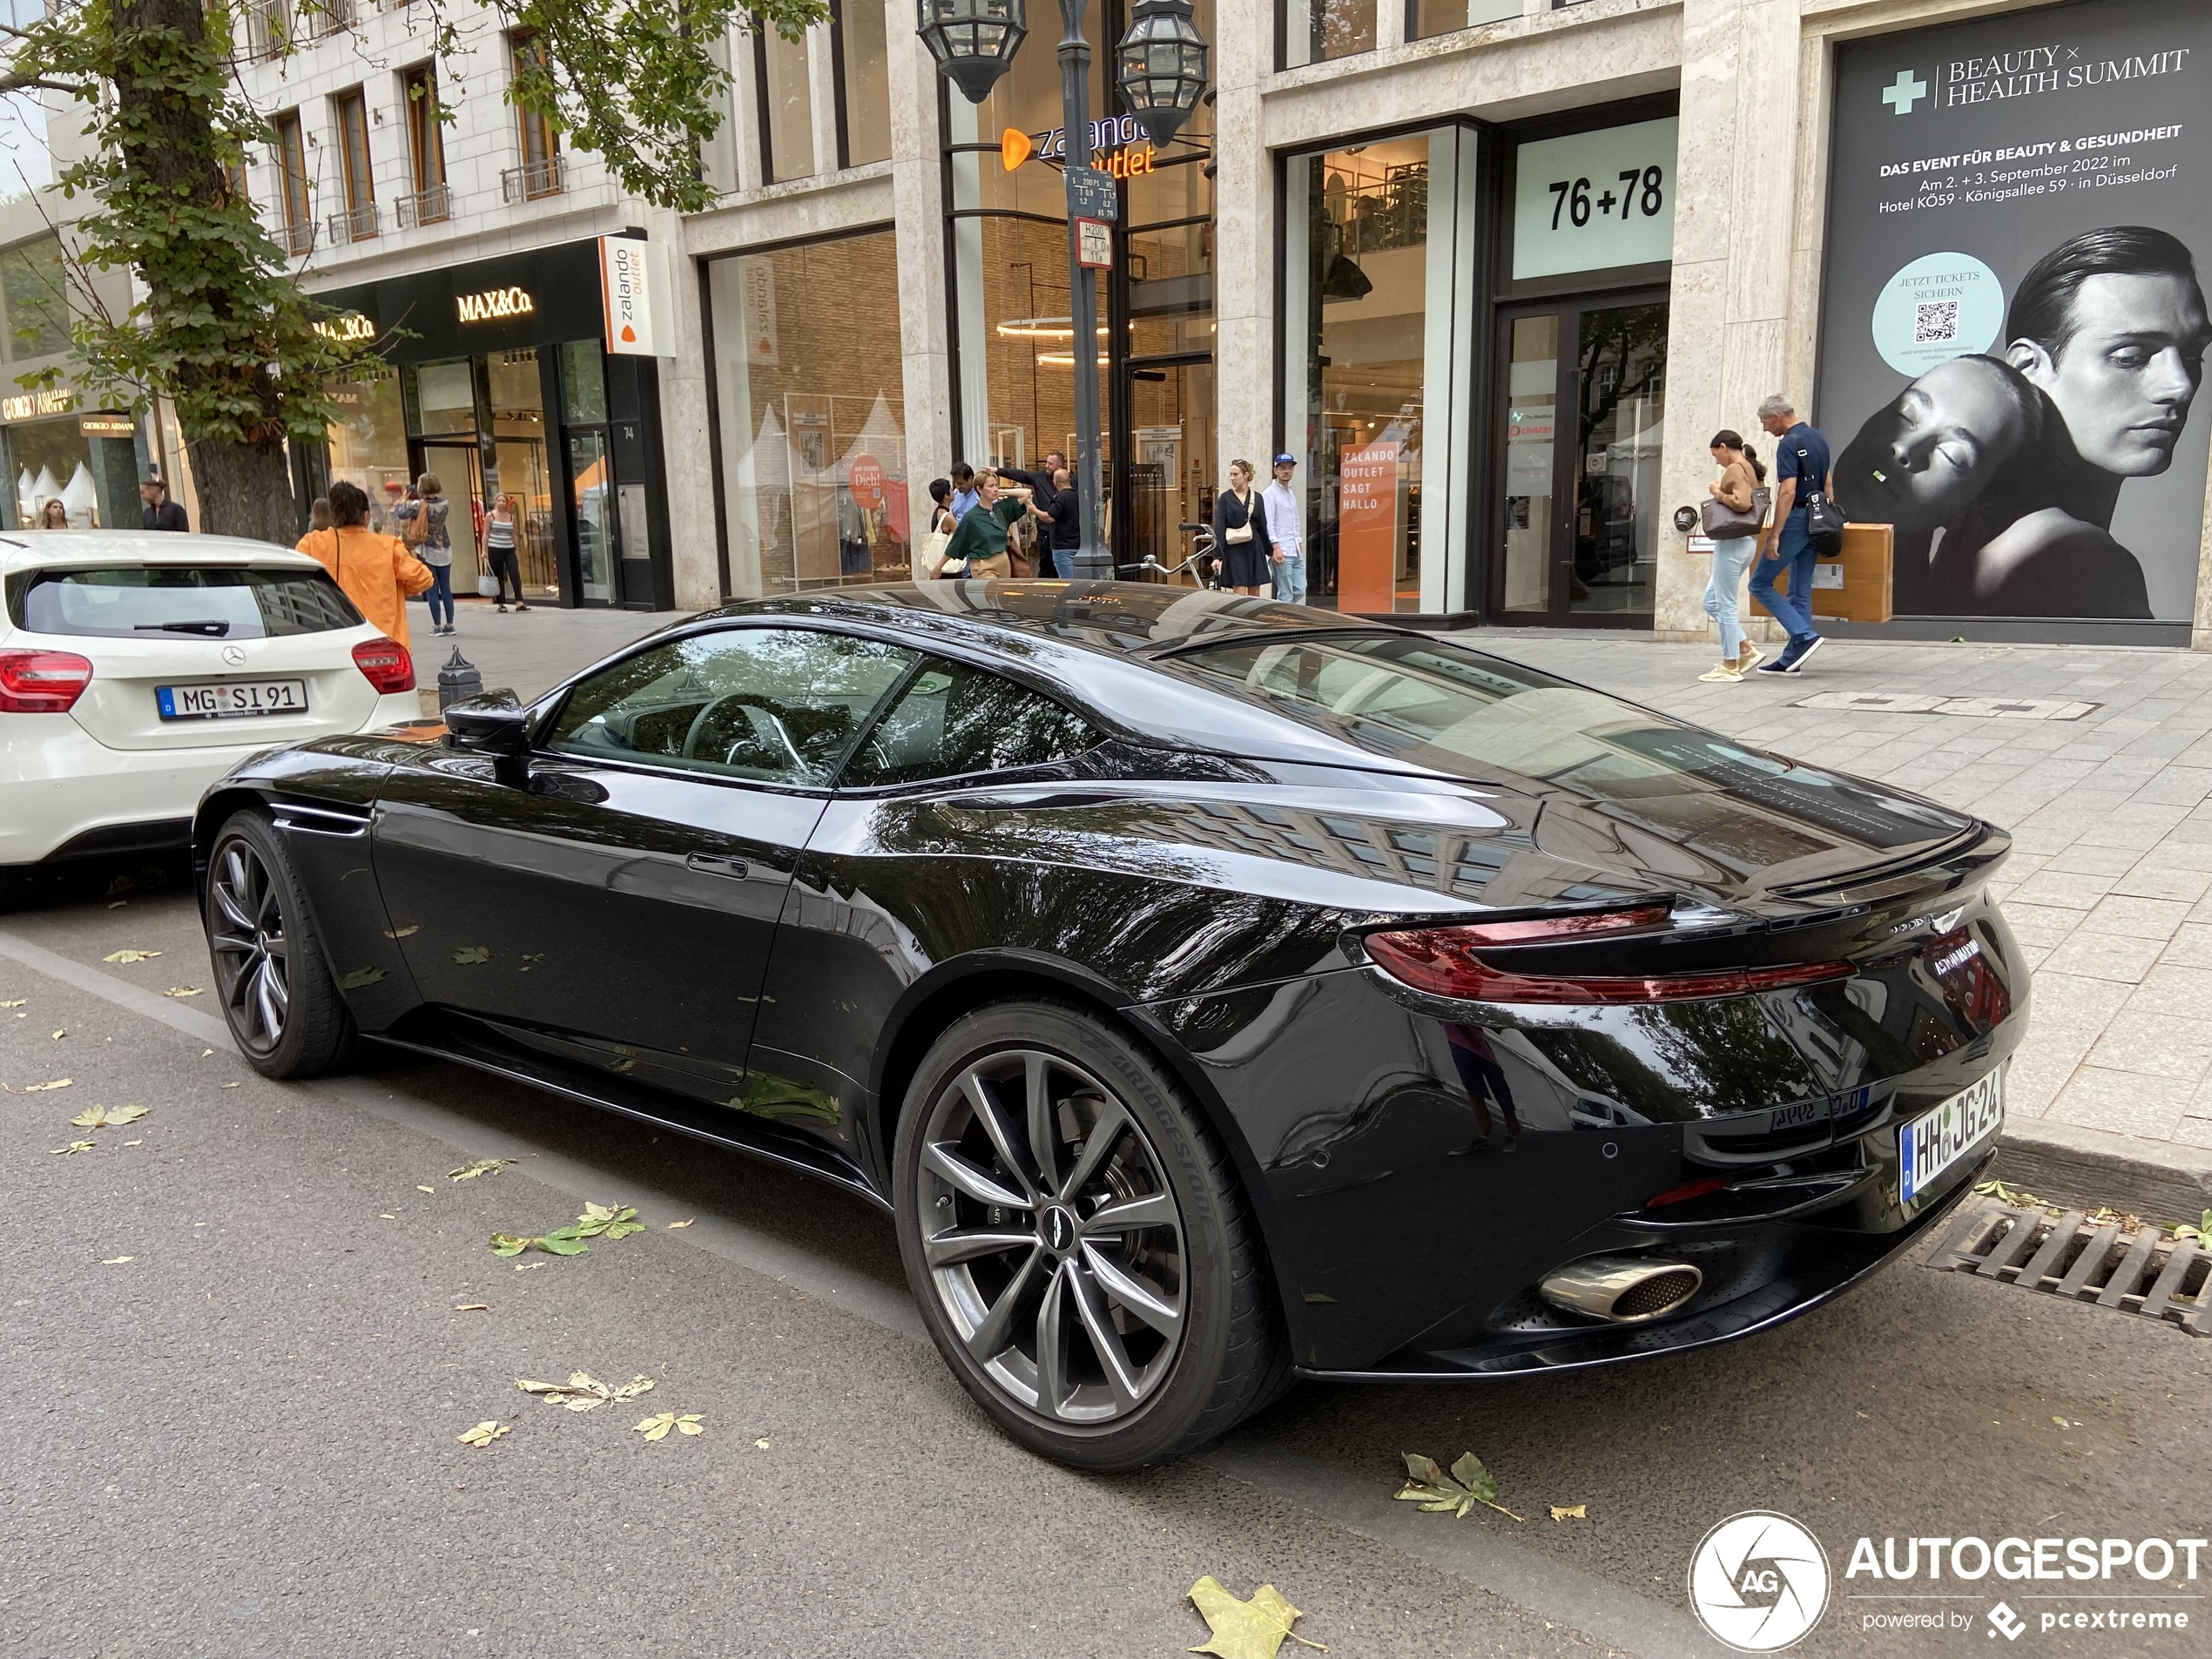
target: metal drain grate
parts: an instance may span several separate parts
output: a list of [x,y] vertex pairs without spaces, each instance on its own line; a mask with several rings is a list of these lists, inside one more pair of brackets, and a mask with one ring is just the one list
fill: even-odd
[[2194,1241],[2174,1238],[2152,1224],[2141,1224],[2131,1234],[2120,1220],[2090,1221],[2078,1210],[2054,1216],[2044,1209],[1986,1199],[1964,1217],[1929,1264],[1939,1270],[1965,1272],[2056,1296],[2175,1324],[2192,1335],[2212,1338],[2212,1254]]

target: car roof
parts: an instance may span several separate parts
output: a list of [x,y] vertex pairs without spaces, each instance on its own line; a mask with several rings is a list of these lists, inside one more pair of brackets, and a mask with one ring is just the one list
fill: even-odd
[[43,569],[132,564],[148,566],[236,565],[248,563],[320,568],[307,556],[273,543],[239,537],[205,535],[98,530],[0,531],[0,574]]
[[1326,610],[1231,593],[1147,583],[1008,579],[839,588],[734,604],[696,620],[761,615],[843,618],[921,632],[943,632],[1003,645],[1008,633],[1122,656],[1150,657],[1197,643],[1216,644],[1246,637],[1347,632],[1404,633],[1393,624]]

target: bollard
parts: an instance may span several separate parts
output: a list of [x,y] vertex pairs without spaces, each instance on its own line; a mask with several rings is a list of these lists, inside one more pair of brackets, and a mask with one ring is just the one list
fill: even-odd
[[479,696],[484,690],[482,673],[465,659],[455,646],[448,662],[440,669],[438,675],[438,706],[441,712],[454,703]]

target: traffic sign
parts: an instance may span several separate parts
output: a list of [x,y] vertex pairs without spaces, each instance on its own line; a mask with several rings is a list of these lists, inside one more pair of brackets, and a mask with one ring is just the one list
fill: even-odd
[[1118,193],[1115,180],[1106,173],[1092,167],[1070,165],[1064,170],[1067,201],[1071,216],[1113,222],[1118,218]]
[[1077,233],[1077,263],[1087,268],[1104,270],[1112,267],[1111,226],[1107,222],[1089,218],[1077,218],[1075,222]]

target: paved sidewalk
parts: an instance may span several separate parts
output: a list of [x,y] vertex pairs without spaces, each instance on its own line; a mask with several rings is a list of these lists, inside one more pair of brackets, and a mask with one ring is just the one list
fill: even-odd
[[438,673],[457,647],[464,658],[481,671],[485,689],[511,688],[526,702],[570,674],[638,637],[683,619],[691,613],[638,611],[598,608],[561,609],[555,604],[534,604],[529,611],[499,613],[489,601],[460,601],[453,637],[432,637],[425,605],[411,605],[409,621],[418,688],[425,692],[424,711],[435,714]]
[[[1907,787],[2010,829],[2016,846],[1999,888],[2006,914],[2036,972],[2029,1035],[2009,1076],[2005,1170],[2041,1194],[2116,1204],[2166,1220],[2192,1219],[2212,1201],[2212,656],[2153,649],[1830,641],[1800,675],[1700,684],[1716,647],[1662,644],[1633,635],[1484,629],[1456,637],[1797,758]],[[1889,693],[1909,707],[1948,705],[1960,712],[1795,706],[1802,698],[1878,703]]]

